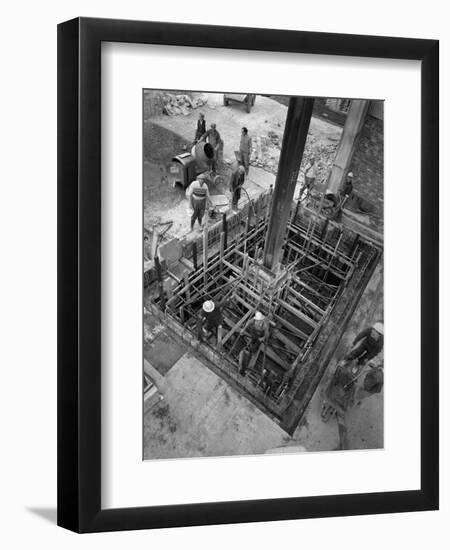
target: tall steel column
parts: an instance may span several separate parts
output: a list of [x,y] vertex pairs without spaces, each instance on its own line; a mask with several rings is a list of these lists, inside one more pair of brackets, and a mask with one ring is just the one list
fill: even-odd
[[314,100],[313,98],[305,98],[291,97],[289,104],[276,180],[274,188],[263,259],[264,266],[272,270],[276,268],[280,258],[281,250],[291,209],[299,171],[311,118]]
[[357,141],[363,127],[369,104],[369,100],[352,100],[350,106],[340,141],[327,185],[327,192],[337,195],[345,180],[353,155]]

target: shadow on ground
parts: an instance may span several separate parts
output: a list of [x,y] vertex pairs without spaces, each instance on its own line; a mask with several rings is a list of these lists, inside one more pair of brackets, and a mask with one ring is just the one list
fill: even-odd
[[56,507],[27,507],[26,510],[31,513],[55,525],[56,525],[57,521],[57,511]]

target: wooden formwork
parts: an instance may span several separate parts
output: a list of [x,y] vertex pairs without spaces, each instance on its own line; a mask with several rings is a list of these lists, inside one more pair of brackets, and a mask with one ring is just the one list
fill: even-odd
[[[344,320],[343,312],[351,312],[360,288],[367,283],[368,269],[372,269],[378,252],[365,242],[341,227],[330,227],[322,220],[300,220],[294,215],[289,224],[279,272],[274,274],[261,267],[267,221],[263,218],[248,218],[243,233],[238,235],[226,246],[223,231],[219,237],[219,249],[209,256],[206,252],[208,240],[207,228],[203,240],[202,263],[175,286],[171,297],[162,296],[154,301],[167,323],[191,345],[205,355],[216,370],[266,412],[281,423],[292,425],[292,408],[298,398],[300,387],[307,395],[321,367],[322,351],[326,351],[345,325],[336,327],[337,319]],[[269,337],[251,357],[248,368],[243,371],[240,367],[243,352],[248,349],[250,341],[248,326],[256,311],[261,311],[270,322]],[[198,328],[202,305],[205,300],[213,300],[222,310],[222,328],[220,334],[210,336],[207,341],[200,342]]]

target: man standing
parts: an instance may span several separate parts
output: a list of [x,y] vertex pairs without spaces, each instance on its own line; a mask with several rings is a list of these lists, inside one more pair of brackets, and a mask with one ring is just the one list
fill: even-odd
[[209,130],[203,133],[200,139],[207,141],[213,147],[214,151],[214,157],[211,163],[211,168],[213,172],[216,172],[216,162],[218,158],[220,153],[220,149],[223,145],[220,134],[216,128],[216,124],[212,123]]
[[382,351],[384,340],[384,326],[382,322],[376,322],[372,327],[368,327],[357,335],[353,343],[353,349],[345,357],[349,360],[358,359],[359,364],[361,364],[372,359]]
[[345,197],[350,198],[352,194],[353,190],[353,172],[348,172],[342,188],[342,192],[344,196]]
[[309,166],[307,168],[305,172],[305,185],[307,189],[309,191],[314,187],[316,179],[317,168],[315,164],[315,159],[316,158],[312,157],[309,162]]
[[238,202],[240,198],[241,194],[241,188],[244,186],[245,172],[244,166],[240,165],[233,173],[230,180],[230,191],[232,195],[232,210],[237,212],[238,208]]
[[248,129],[244,126],[241,131],[240,149],[239,150],[240,156],[240,160],[245,170],[245,175],[248,176],[249,170],[251,150],[252,148],[252,142],[251,138],[248,134]]
[[194,139],[194,143],[197,143],[200,139],[206,132],[206,124],[205,117],[203,113],[199,113],[199,117],[197,121],[197,125]]
[[226,302],[215,303],[213,300],[206,300],[202,306],[198,322],[198,337],[200,341],[207,340],[212,334],[215,338],[217,344],[220,344],[221,336],[222,332],[223,314],[222,312]]
[[191,232],[197,219],[201,228],[202,226],[202,220],[206,209],[207,203],[211,203],[208,186],[206,182],[207,177],[203,174],[200,174],[190,185],[187,192],[188,198],[193,212],[191,218]]
[[247,330],[251,336],[250,351],[252,355],[257,352],[261,343],[267,343],[269,335],[269,325],[268,321],[262,313],[257,310],[254,317],[247,326]]

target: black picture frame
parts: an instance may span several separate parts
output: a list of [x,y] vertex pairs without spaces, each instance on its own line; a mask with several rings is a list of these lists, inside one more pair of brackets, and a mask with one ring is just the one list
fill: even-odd
[[[438,233],[439,219],[438,168],[439,142],[438,82],[439,44],[436,40],[367,36],[152,22],[78,18],[58,25],[58,525],[77,532],[89,532],[262,521],[430,510],[438,509],[439,452],[438,443]],[[421,490],[357,494],[113,509],[101,510],[101,139],[101,45],[102,41],[301,53],[417,60],[421,62],[421,456]]]

